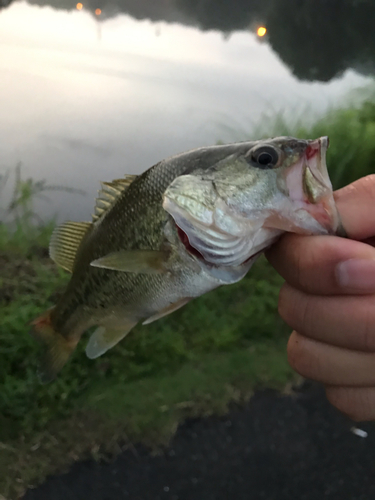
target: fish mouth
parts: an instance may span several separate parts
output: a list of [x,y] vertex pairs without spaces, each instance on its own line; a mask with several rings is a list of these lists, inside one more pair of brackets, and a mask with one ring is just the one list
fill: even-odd
[[326,152],[329,145],[329,141],[328,137],[322,137],[308,145],[304,153],[303,182],[303,190],[309,202],[315,204],[319,202],[327,193],[327,191],[332,191],[332,185],[329,178],[326,163]]
[[[310,214],[326,233],[344,236],[345,232],[333,197],[332,186],[327,169],[326,158],[326,153],[329,146],[329,138],[325,136],[313,141],[310,141],[300,159],[287,177],[287,184],[292,200],[302,204],[301,208]],[[297,189],[297,182],[299,186]]]

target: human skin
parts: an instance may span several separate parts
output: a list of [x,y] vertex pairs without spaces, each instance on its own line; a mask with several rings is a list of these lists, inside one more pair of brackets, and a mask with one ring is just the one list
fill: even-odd
[[325,385],[328,400],[342,412],[357,421],[375,420],[375,186],[375,175],[370,175],[334,193],[336,203],[349,239],[345,239],[334,236],[302,236],[287,234],[267,252],[267,258],[286,281],[281,290],[279,298],[279,312],[282,318],[293,330],[288,343],[288,359],[293,369],[304,377],[321,382]]

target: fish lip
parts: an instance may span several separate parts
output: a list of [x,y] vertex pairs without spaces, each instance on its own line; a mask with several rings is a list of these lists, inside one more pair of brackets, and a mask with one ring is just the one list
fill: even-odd
[[[309,187],[306,183],[307,178],[306,174],[310,174],[310,178],[315,184],[316,190],[320,188],[322,196],[326,190],[332,191],[332,186],[327,169],[326,154],[329,144],[329,139],[326,135],[308,143],[303,158],[304,161],[303,186],[305,194],[310,198],[312,193]],[[310,201],[315,204],[319,199],[313,200]]]
[[326,162],[326,153],[329,142],[328,137],[320,137],[319,139],[307,141],[306,146],[295,163],[287,170],[285,179],[286,183],[288,196],[297,212],[301,211],[306,212],[318,223],[322,234],[343,234],[342,226],[335,202],[333,197],[332,186],[328,173]]
[[333,197],[332,186],[328,172],[326,160],[326,153],[329,146],[329,139],[326,135],[309,143],[304,153],[303,178],[303,190],[307,200],[307,210],[322,226],[329,234],[344,236],[346,233],[344,228]]

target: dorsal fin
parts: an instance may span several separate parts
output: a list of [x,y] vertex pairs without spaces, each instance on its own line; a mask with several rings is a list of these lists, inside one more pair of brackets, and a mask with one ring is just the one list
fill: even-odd
[[95,212],[92,216],[93,222],[99,219],[102,215],[105,212],[113,205],[115,201],[121,194],[124,190],[128,188],[130,184],[134,181],[137,176],[129,174],[121,179],[116,179],[111,182],[101,182],[102,189],[98,192],[99,196],[96,200]]
[[57,227],[55,229],[52,234],[50,242],[49,251],[51,259],[58,265],[68,271],[72,272],[77,251],[84,236],[92,225],[92,222],[74,222],[68,221]]

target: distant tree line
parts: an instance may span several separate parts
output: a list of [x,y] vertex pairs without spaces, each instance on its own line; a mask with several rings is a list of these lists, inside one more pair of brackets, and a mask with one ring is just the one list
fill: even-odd
[[[99,7],[102,12],[101,19],[114,16],[121,12],[126,13],[138,19],[163,20],[196,26],[203,30],[218,30],[228,35],[237,30],[254,30],[256,26],[262,23],[267,27],[267,39],[273,49],[298,78],[305,80],[328,81],[339,75],[348,68],[353,68],[366,75],[375,75],[375,0],[157,0],[80,0],[85,8],[93,12]],[[58,9],[75,9],[76,0],[29,0],[30,3],[43,5],[47,4]],[[0,7],[11,0],[0,0]]]
[[271,0],[267,13],[266,19],[269,36],[269,42],[284,62],[299,79],[328,81],[351,67],[364,74],[375,75],[375,0]]

